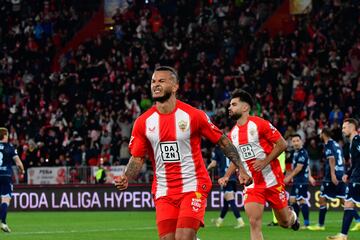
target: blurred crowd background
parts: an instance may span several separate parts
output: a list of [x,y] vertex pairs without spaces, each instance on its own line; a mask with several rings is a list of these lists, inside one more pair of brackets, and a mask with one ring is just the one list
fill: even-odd
[[[114,23],[94,38],[87,40],[61,57],[58,71],[53,70],[53,60],[56,55],[98,11],[102,3],[94,0],[81,1],[71,0],[5,0],[1,6],[0,39],[0,124],[10,129],[10,142],[15,145],[26,168],[42,166],[72,166],[125,165],[129,159],[128,144],[133,121],[152,104],[149,86],[153,69],[159,65],[173,66],[178,70],[180,78],[179,98],[205,111],[220,128],[227,132],[235,124],[226,116],[231,91],[237,88],[243,88],[252,94],[256,103],[253,113],[271,121],[287,140],[291,134],[297,133],[301,135],[309,152],[314,176],[321,178],[323,156],[319,132],[326,126],[332,129],[334,139],[342,145],[349,144],[342,138],[341,125],[345,117],[360,118],[360,1],[319,0],[313,2],[312,11],[307,14],[293,16],[288,24],[292,31],[272,33],[262,27],[284,1],[247,0],[203,1],[176,0],[162,1],[127,1],[126,9],[118,9],[112,17]],[[146,164],[139,181],[147,182],[151,177],[151,164]],[[203,154],[206,161],[210,160],[212,145],[204,141]]]

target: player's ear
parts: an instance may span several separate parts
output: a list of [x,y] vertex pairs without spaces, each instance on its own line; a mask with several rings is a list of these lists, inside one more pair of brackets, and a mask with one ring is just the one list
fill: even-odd
[[179,88],[179,84],[177,83],[176,82],[173,86],[173,92],[176,93]]
[[243,104],[243,111],[250,111],[250,106],[247,104]]

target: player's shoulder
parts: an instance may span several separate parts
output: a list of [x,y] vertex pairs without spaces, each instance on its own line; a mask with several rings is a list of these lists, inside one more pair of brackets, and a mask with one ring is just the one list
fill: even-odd
[[254,123],[259,126],[263,126],[264,125],[269,124],[269,121],[266,120],[260,117],[256,116],[249,116],[248,120]]
[[304,148],[303,148],[300,150],[303,155],[306,156],[308,155],[308,151]]
[[11,143],[5,142],[0,142],[0,143],[3,147],[3,148],[7,149],[6,148],[10,149],[8,148],[14,148],[14,147]]
[[330,140],[324,145],[325,149],[331,149],[334,145],[332,140]]
[[139,116],[137,118],[135,121],[144,121],[148,118],[154,113],[156,112],[156,106],[154,105]]
[[352,143],[355,143],[360,144],[360,135],[358,134],[356,135],[355,135],[352,141],[354,142]]
[[256,125],[260,132],[260,130],[262,130],[271,129],[274,133],[276,130],[276,129],[269,121],[257,116],[249,116],[249,123],[250,121],[252,122]]
[[184,111],[189,114],[197,114],[202,113],[200,114],[205,114],[205,112],[192,106],[189,104],[179,100],[177,100],[177,107],[183,111]]

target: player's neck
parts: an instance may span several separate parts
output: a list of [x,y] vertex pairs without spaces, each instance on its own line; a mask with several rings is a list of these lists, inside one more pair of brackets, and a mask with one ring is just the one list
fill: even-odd
[[327,144],[329,142],[330,138],[324,138],[324,143]]
[[156,107],[159,113],[160,112],[162,114],[168,114],[175,110],[177,100],[175,96],[171,96],[168,100],[162,103],[160,102],[156,102]]
[[350,141],[351,143],[353,139],[357,134],[357,132],[352,132],[349,139],[350,139]]
[[241,126],[247,123],[249,117],[249,113],[243,113],[241,117],[241,119],[240,117],[237,121],[237,124]]

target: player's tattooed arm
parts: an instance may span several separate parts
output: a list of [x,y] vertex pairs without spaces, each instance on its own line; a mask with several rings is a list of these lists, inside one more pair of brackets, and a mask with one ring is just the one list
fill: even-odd
[[222,135],[222,136],[218,142],[218,144],[222,150],[226,157],[228,157],[236,166],[240,168],[240,170],[244,169],[244,167],[239,155],[239,154],[236,148],[228,138],[224,135]]
[[133,155],[130,159],[128,164],[127,165],[125,172],[126,177],[133,180],[137,178],[141,170],[144,163],[144,158],[142,157],[135,157]]
[[240,184],[244,184],[247,186],[251,184],[252,183],[252,179],[247,173],[241,160],[238,152],[236,148],[228,138],[224,135],[220,138],[220,139],[218,143],[227,158],[228,157],[231,161],[231,162],[230,166],[224,176],[224,177],[219,179],[219,184],[222,186],[226,185],[232,173],[236,172],[236,168],[238,168],[239,172],[238,173],[238,177]]

